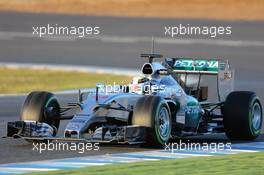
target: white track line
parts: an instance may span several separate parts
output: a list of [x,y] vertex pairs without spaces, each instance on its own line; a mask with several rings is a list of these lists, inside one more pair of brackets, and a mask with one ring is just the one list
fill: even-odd
[[68,161],[70,162],[55,162],[56,164],[63,165],[69,165],[70,163],[70,165],[85,166],[96,166],[109,165],[114,163],[98,163],[84,162],[74,162]]
[[[0,40],[11,40],[17,37],[36,38],[37,38],[50,41],[60,41],[69,42],[82,39],[98,40],[102,42],[119,43],[132,43],[145,42],[149,42],[151,41],[151,37],[129,36],[122,36],[106,35],[90,36],[81,38],[68,36],[57,36],[59,35],[53,36],[44,36],[40,38],[40,37],[29,32],[14,32],[0,31]],[[155,37],[155,42],[165,44],[172,44],[189,45],[193,44],[210,45],[219,46],[240,47],[264,47],[264,42],[262,41],[240,40],[235,40],[213,39],[180,39],[165,37]]]
[[58,71],[77,72],[89,73],[108,74],[119,75],[134,76],[138,74],[139,74],[140,71],[135,69],[121,68],[108,67],[96,66],[91,66],[73,65],[55,64],[27,63],[22,63],[4,62],[0,62],[0,67],[13,68],[13,69],[24,68],[28,68],[38,70],[51,70]]
[[20,171],[31,172],[40,172],[45,171],[43,172],[47,171],[51,171],[58,170],[60,169],[50,168],[23,168],[7,167],[0,167],[0,171],[9,171],[16,172]]
[[237,149],[233,149],[230,151],[237,152],[250,153],[255,153],[260,151],[251,150],[247,150]]

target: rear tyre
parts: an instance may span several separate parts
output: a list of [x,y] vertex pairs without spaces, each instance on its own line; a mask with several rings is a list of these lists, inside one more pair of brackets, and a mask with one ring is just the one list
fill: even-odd
[[261,132],[262,120],[263,120],[262,111],[262,107],[259,99],[254,92],[242,91],[237,91],[229,94],[225,102],[223,110],[224,118],[223,120],[226,134],[229,139],[234,140],[252,140],[259,136]]
[[168,105],[165,100],[158,96],[146,96],[141,98],[140,98],[137,102],[135,106],[133,115],[132,120],[132,124],[135,125],[144,126],[149,128],[149,131],[147,132],[146,139],[146,143],[144,146],[160,147],[165,145],[168,141],[170,137],[172,125],[171,120],[171,113]]
[[54,95],[54,94],[47,92],[40,91],[42,92],[34,91],[36,92],[31,92],[27,97],[22,108],[20,120],[24,121],[29,120],[27,121],[32,121],[43,122],[50,125],[51,126],[56,128],[55,131],[54,135],[56,135],[56,133],[59,127],[60,121],[60,106],[57,100]]

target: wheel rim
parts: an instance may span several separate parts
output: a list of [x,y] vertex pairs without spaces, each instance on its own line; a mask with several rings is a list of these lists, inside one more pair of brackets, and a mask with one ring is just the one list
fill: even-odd
[[261,123],[261,108],[259,104],[260,103],[256,103],[253,105],[252,112],[252,123],[254,130],[259,130]]
[[57,130],[59,126],[59,120],[56,118],[54,117],[58,117],[60,114],[59,108],[58,104],[59,105],[54,97],[53,97],[49,99],[45,106],[45,115],[47,122],[48,120],[47,124],[54,126]]
[[167,140],[166,139],[168,136],[170,126],[169,113],[166,107],[162,107],[159,113],[159,134],[163,140]]

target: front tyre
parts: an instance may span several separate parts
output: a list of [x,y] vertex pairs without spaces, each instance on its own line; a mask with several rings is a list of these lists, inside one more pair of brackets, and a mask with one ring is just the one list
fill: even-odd
[[57,130],[58,130],[60,122],[60,107],[59,103],[54,95],[54,94],[48,92],[40,91],[34,91],[29,94],[26,99],[24,103],[22,108],[20,120],[23,121],[32,121],[43,122],[51,126],[56,128],[54,135],[55,135]]
[[147,96],[140,98],[137,102],[135,106],[132,119],[132,123],[133,125],[137,125],[144,126],[149,128],[149,131],[146,136],[146,146],[164,146],[167,141],[168,143],[168,141],[170,137],[172,125],[171,122],[171,113],[168,105],[165,100],[158,96]]
[[224,117],[223,121],[227,137],[232,140],[252,140],[259,136],[261,132],[262,120],[263,120],[262,111],[262,107],[259,99],[254,92],[242,91],[236,91],[229,94],[225,102],[223,111]]

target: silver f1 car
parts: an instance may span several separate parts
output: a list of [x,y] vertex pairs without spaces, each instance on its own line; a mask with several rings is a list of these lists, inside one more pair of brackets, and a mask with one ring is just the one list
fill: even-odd
[[[254,139],[260,134],[263,119],[262,114],[262,107],[259,98],[254,92],[244,91],[232,91],[232,83],[234,79],[234,72],[230,69],[228,61],[213,59],[207,60],[184,58],[167,58],[162,62],[153,62],[157,58],[162,58],[162,55],[154,54],[141,54],[148,59],[141,69],[142,76],[133,78],[131,84],[117,86],[106,93],[106,86],[99,83],[93,91],[79,91],[79,101],[74,103],[70,103],[65,107],[61,107],[55,96],[51,93],[47,92],[31,92],[27,97],[24,103],[21,114],[20,121],[8,122],[7,127],[7,137],[22,138],[33,141],[61,140],[66,141],[75,140],[79,141],[142,144],[150,146],[162,146],[172,138],[218,133],[225,133],[229,139],[250,140]],[[208,86],[202,86],[203,83],[202,78],[207,76],[216,77],[216,92],[218,99],[214,102],[208,102]],[[56,135],[59,128],[60,120],[70,120],[65,129],[63,138]],[[73,115],[66,117],[65,112],[76,108],[80,109]]]

